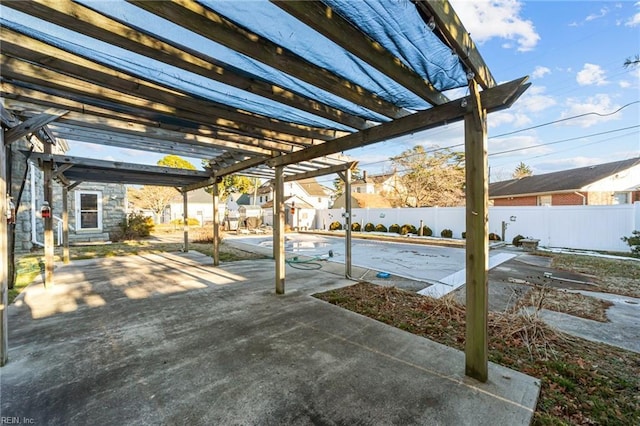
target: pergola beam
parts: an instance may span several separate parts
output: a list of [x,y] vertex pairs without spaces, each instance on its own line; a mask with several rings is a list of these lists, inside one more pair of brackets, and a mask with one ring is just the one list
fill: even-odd
[[421,11],[429,17],[433,17],[436,27],[444,39],[445,42],[452,47],[461,60],[476,76],[476,80],[481,86],[485,90],[496,86],[496,83],[488,67],[481,56],[469,34],[449,2],[440,0],[413,0]]
[[[466,106],[470,100],[469,96],[464,98],[452,101],[384,124],[333,140],[286,155],[275,157],[266,162],[272,167],[291,164],[364,146],[416,132],[436,127],[463,119],[466,112]],[[480,95],[484,107],[489,113],[509,107],[527,88],[529,84],[525,84],[527,76],[484,91]]]
[[129,1],[130,3],[205,37],[306,82],[383,115],[393,118],[397,118],[408,114],[408,112],[384,100],[368,90],[338,76],[296,55],[287,49],[253,33],[239,27],[221,15],[195,2],[190,2],[182,0],[152,2],[148,1]]
[[[249,136],[197,122],[179,119],[171,115],[152,113],[145,110],[120,106],[114,103],[101,102],[101,106],[90,105],[80,100],[67,99],[52,93],[63,95],[63,92],[37,86],[23,87],[4,81],[0,81],[1,93],[8,107],[17,110],[26,110],[33,109],[34,105],[65,108],[72,111],[55,122],[56,125],[63,123],[81,127],[110,130],[115,132],[129,130],[169,140],[182,141],[186,139],[208,143],[233,150],[260,153],[261,149],[289,152],[300,149],[298,145],[267,138],[260,138]],[[120,112],[127,109],[127,113]]]
[[436,90],[432,84],[418,75],[415,71],[405,66],[401,59],[396,57],[378,43],[371,39],[322,2],[316,0],[312,1],[272,0],[273,3],[332,41],[386,75],[431,104],[436,105],[446,103],[449,99],[440,92]]
[[261,80],[256,77],[247,77],[245,72],[188,47],[168,40],[159,39],[143,29],[132,27],[103,15],[82,5],[70,2],[55,2],[38,0],[27,2],[11,2],[5,5],[88,36],[193,73],[267,98],[356,129],[368,127],[366,120],[335,108],[313,99],[306,98],[287,89]]
[[[131,184],[165,186],[185,186],[210,178],[210,173],[202,171],[136,164],[67,156],[31,152],[31,158],[39,160],[44,163],[50,161],[58,168],[52,173],[52,177],[74,181],[82,181]],[[71,190],[75,183],[66,188]]]
[[284,178],[284,182],[290,182],[295,181],[327,175],[346,171],[347,170],[353,170],[357,166],[358,162],[354,161],[355,162],[350,162],[339,165],[336,165],[312,171],[302,173],[298,173]]
[[66,110],[60,110],[50,109],[39,115],[32,117],[6,131],[4,137],[4,143],[8,145],[18,140],[18,139],[31,133],[37,133],[40,129],[69,112]]
[[[258,114],[243,112],[211,100],[204,99],[178,89],[169,87],[165,83],[157,82],[150,78],[141,76],[96,60],[87,58],[13,31],[4,27],[1,34],[2,52],[8,56],[28,61],[47,69],[63,73],[68,76],[77,76],[94,84],[116,90],[122,93],[135,95],[144,99],[162,104],[173,105],[178,109],[206,114],[230,121],[305,137],[322,139],[335,137],[334,131],[276,121]],[[11,61],[6,66],[11,70]]]
[[170,91],[147,84],[138,79],[127,79],[122,76],[108,76],[96,69],[89,67],[84,68],[71,62],[61,64],[61,60],[46,58],[46,66],[7,56],[3,53],[0,58],[3,62],[3,77],[25,82],[83,97],[83,101],[98,106],[101,101],[114,102],[138,109],[171,115],[188,120],[260,137],[266,137],[303,145],[312,145],[315,139],[326,140],[336,137],[336,131],[292,124],[253,114],[241,112],[230,107],[216,105],[213,101],[194,98],[187,94],[176,91]]

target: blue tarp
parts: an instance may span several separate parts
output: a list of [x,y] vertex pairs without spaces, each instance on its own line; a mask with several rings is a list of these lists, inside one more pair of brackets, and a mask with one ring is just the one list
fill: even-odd
[[[7,8],[0,6],[3,26],[18,28],[36,38],[151,81],[213,101],[240,109],[286,121],[314,126],[346,130],[344,126],[236,88],[228,86],[76,33]],[[431,107],[427,102],[294,18],[273,4],[263,0],[241,1],[220,1],[204,0],[199,2],[243,27],[354,83],[399,107],[411,110],[422,110]],[[459,60],[428,28],[410,0],[325,0],[324,2],[362,31],[393,53],[418,74],[429,81],[440,91],[467,85],[465,72]],[[106,15],[154,34],[161,38],[203,53],[233,67],[254,78],[269,82],[374,122],[382,122],[388,119],[289,75],[218,44],[128,3],[120,1],[95,1],[81,0],[83,4]]]

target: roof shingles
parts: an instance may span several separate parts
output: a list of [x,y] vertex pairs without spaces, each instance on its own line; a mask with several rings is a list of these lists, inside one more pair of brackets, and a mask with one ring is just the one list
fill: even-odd
[[578,191],[588,185],[624,170],[628,169],[636,165],[640,165],[640,157],[636,157],[631,159],[561,171],[498,182],[493,183],[489,185],[489,197],[494,198],[519,195],[571,191]]

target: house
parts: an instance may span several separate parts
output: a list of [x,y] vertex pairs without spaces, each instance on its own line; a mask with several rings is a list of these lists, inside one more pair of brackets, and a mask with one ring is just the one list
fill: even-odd
[[[390,201],[382,195],[374,193],[365,193],[351,192],[351,198],[352,208],[389,208],[393,207]],[[345,203],[346,194],[342,194],[335,200],[332,208],[346,208]]]
[[394,172],[374,175],[370,175],[365,171],[362,172],[362,176],[360,179],[356,179],[351,183],[352,193],[375,194],[385,195],[392,194],[401,189],[402,184],[401,184],[399,176],[395,170],[393,171]]
[[489,184],[489,197],[495,206],[586,205],[599,205],[628,204],[640,200],[640,157],[620,161],[532,176]]
[[[202,225],[207,222],[213,222],[213,197],[211,193],[206,192],[204,187],[199,189],[187,192],[187,217],[191,219],[196,219]],[[170,222],[176,220],[183,220],[184,200],[182,195],[176,191],[176,195],[169,204],[164,216],[168,216]],[[224,215],[224,208],[222,208],[222,218]]]
[[[315,222],[315,213],[316,209],[325,209],[329,208],[332,191],[328,188],[321,185],[313,178],[284,183],[285,223],[295,229],[310,229]],[[269,225],[273,225],[273,189],[270,182],[266,182],[258,188],[257,194],[258,198],[258,203],[263,207],[263,223]]]
[[[13,204],[17,207],[16,221],[14,229],[14,249],[16,253],[23,253],[44,245],[44,223],[41,212],[44,200],[43,173],[36,161],[29,157],[28,151],[33,147],[33,152],[43,152],[42,144],[35,136],[29,139],[23,138],[10,146],[10,160],[9,189]],[[121,184],[81,182],[67,193],[67,206],[69,221],[69,243],[90,242],[104,242],[116,238],[121,230],[120,225],[126,216],[127,199],[125,186]],[[62,184],[54,180],[51,207],[54,223],[54,240],[59,246],[62,242]],[[68,149],[67,143],[62,139],[57,139],[57,143],[53,147],[52,154],[64,154]]]

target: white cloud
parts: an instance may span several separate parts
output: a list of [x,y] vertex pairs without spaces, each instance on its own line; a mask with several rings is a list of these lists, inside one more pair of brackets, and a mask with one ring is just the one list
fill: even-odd
[[629,88],[631,85],[631,83],[625,80],[622,80],[618,83],[621,88]]
[[544,77],[546,74],[550,74],[551,70],[547,67],[541,66],[536,66],[534,70],[531,75],[535,79]]
[[632,16],[629,20],[626,21],[624,25],[630,27],[634,27],[640,25],[640,13],[636,13],[636,14]]
[[576,125],[585,128],[607,121],[620,119],[620,115],[611,115],[603,117],[596,114],[607,114],[613,112],[621,106],[613,104],[610,98],[607,94],[599,94],[585,99],[579,98],[568,98],[566,104],[568,109],[561,114],[561,118],[573,117],[578,115],[589,114],[583,117],[570,120],[562,124],[569,125]]
[[523,94],[521,98],[516,104],[517,109],[529,113],[537,113],[545,110],[557,104],[556,100],[551,96],[545,94],[546,88],[543,86],[533,86],[528,91]]
[[[540,39],[539,35],[536,31],[532,21],[523,19],[520,15],[522,6],[519,0],[480,0],[476,1],[452,0],[451,3],[475,42],[482,43],[496,37],[516,42],[518,51],[530,51],[535,47]],[[509,48],[513,47],[511,43],[505,42],[502,47]]]
[[576,78],[577,83],[582,86],[591,85],[595,85],[599,86],[603,85],[608,84],[605,74],[604,70],[598,65],[587,63],[585,63],[583,69],[577,73]]
[[[546,146],[539,146],[540,141],[536,136],[530,135],[513,135],[515,136],[493,139],[490,138],[488,142],[488,150],[489,154],[496,157],[515,156],[529,156],[551,152],[550,148]],[[497,154],[504,151],[512,151],[502,154]]]
[[609,11],[608,8],[604,7],[605,8],[600,9],[599,13],[595,14],[591,14],[586,17],[585,20],[586,22],[592,21],[597,19],[602,18],[607,15]]
[[534,113],[541,112],[557,104],[557,103],[553,97],[545,95],[532,95],[527,97],[523,97],[520,101],[520,107],[525,111]]
[[521,127],[530,124],[531,120],[526,114],[514,112],[510,112],[500,111],[502,112],[497,112],[490,115],[487,121],[488,128],[496,128],[502,125],[506,124],[510,124],[515,127]]

